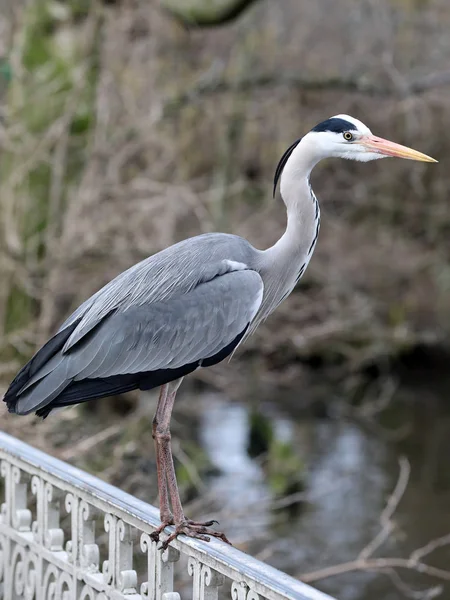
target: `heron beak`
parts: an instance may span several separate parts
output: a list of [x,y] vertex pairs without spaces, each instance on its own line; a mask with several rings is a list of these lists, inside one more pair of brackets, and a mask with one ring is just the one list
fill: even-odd
[[431,157],[422,153],[407,147],[387,140],[373,135],[369,135],[362,139],[361,139],[359,143],[371,151],[388,156],[397,157],[411,160],[436,163],[438,161]]

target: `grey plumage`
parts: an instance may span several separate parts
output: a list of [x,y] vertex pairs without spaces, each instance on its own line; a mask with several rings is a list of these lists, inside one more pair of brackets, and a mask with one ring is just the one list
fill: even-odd
[[362,161],[373,160],[389,154],[422,160],[434,160],[416,152],[375,137],[363,123],[345,115],[339,115],[320,124],[285,152],[276,170],[274,186],[280,181],[280,191],[287,210],[287,228],[282,237],[270,248],[263,251],[255,249],[246,240],[234,235],[216,233],[197,236],[174,245],[128,269],[83,303],[63,324],[58,332],[16,376],[4,398],[10,410],[20,414],[36,411],[44,416],[54,408],[136,388],[147,389],[173,381],[201,366],[209,366],[231,354],[238,344],[287,297],[305,271],[317,242],[320,224],[319,204],[310,184],[310,173],[316,163],[327,156],[338,156]]
[[231,270],[225,260],[231,260],[246,263],[254,248],[245,240],[235,235],[211,233],[184,240],[138,263],[119,275],[79,307],[61,326],[60,331],[81,316],[82,321],[64,347],[65,352],[111,311],[118,309],[125,310],[130,307],[164,301],[176,295],[188,293],[199,284],[210,280]]
[[[216,354],[246,330],[260,308],[263,292],[263,282],[258,272],[247,267],[259,253],[244,239],[226,234],[206,234],[179,243],[147,259],[125,271],[78,308],[60,328],[60,332],[79,321],[61,350],[30,378],[20,390],[14,412],[25,414],[39,409],[52,402],[71,382],[167,369],[176,369],[186,364],[205,360]],[[209,261],[201,260],[201,256],[209,256]]]
[[[283,176],[280,188],[288,210],[288,224],[285,234],[272,248],[261,252],[239,236],[218,233],[201,235],[178,243],[144,260],[121,274],[86,301],[63,323],[56,337],[46,345],[44,361],[38,353],[13,381],[5,397],[9,409],[20,415],[35,411],[45,416],[53,408],[135,388],[146,389],[184,375],[202,365],[213,364],[227,355],[269,315],[291,291],[305,270],[317,239],[320,217],[317,201],[309,185],[309,178],[295,178],[297,185],[283,194]],[[283,157],[276,173],[276,181],[288,170],[299,153],[300,143],[296,142]]]
[[338,115],[321,123],[284,153],[275,172],[274,193],[280,180],[280,192],[287,208],[287,227],[281,238],[271,247],[261,252],[240,237],[224,234],[207,234],[183,241],[145,260],[124,272],[85,302],[70,316],[60,329],[17,374],[4,397],[10,411],[23,415],[33,411],[42,418],[60,407],[138,389],[161,388],[152,427],[157,471],[161,524],[149,537],[157,543],[168,524],[176,527],[161,544],[162,551],[180,534],[208,541],[213,536],[229,542],[225,534],[211,529],[214,521],[198,522],[186,519],[180,498],[170,441],[170,419],[177,391],[183,377],[197,368],[210,366],[224,359],[287,297],[307,268],[318,239],[320,224],[319,204],[310,184],[310,171],[323,158],[330,156],[367,161],[390,155],[430,162],[435,160],[413,150],[374,136],[363,123],[346,115]]

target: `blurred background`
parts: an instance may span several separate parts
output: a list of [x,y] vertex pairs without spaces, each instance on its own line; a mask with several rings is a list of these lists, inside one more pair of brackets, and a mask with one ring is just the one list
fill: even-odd
[[[290,144],[322,120],[340,112],[360,118],[377,135],[411,146],[440,160],[436,166],[391,159],[365,165],[331,159],[316,168],[311,179],[323,213],[319,242],[308,270],[294,293],[228,362],[195,373],[185,381],[174,411],[173,436],[179,478],[189,517],[215,516],[236,546],[342,599],[450,598],[450,408],[450,342],[450,169],[450,6],[447,0],[122,0],[0,0],[0,391],[4,391],[13,375],[79,303],[129,265],[179,240],[206,231],[229,231],[246,237],[259,249],[273,244],[285,227],[284,203],[271,195],[273,173],[279,157]],[[66,411],[43,422],[34,417],[15,418],[1,409],[1,428],[152,503],[157,503],[156,474],[150,426],[157,397],[154,392],[98,401]],[[418,561],[429,565],[420,575]]]

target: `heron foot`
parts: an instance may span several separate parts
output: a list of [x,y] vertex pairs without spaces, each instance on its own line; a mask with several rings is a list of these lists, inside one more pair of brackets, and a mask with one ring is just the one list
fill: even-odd
[[167,526],[174,525],[174,520],[172,515],[171,515],[164,519],[161,519],[162,523],[161,524],[155,531],[150,534],[150,538],[155,542],[159,542],[160,536],[160,535],[164,530]]
[[181,534],[208,542],[210,541],[210,537],[215,537],[220,539],[226,543],[232,545],[224,533],[216,531],[210,528],[214,524],[218,524],[217,520],[212,520],[205,522],[198,522],[186,519],[175,526],[175,531],[164,541],[160,547],[162,551],[166,550],[170,543]]

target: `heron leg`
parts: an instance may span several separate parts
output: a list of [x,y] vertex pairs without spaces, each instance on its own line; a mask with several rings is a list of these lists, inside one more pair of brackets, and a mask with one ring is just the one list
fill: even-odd
[[160,513],[161,525],[151,534],[151,538],[155,541],[159,541],[159,536],[165,527],[174,523],[173,515],[170,509],[167,482],[167,471],[164,454],[162,451],[162,441],[158,431],[158,426],[161,422],[165,413],[165,408],[169,393],[169,384],[163,384],[160,389],[160,393],[156,411],[153,421],[152,434],[155,444],[157,472],[158,485],[160,508]]
[[171,446],[170,421],[177,391],[181,383],[182,378],[168,384],[166,395],[162,410],[155,416],[154,435],[160,454],[160,461],[165,471],[165,493],[169,492],[173,511],[172,521],[165,524],[161,515],[162,525],[152,535],[152,539],[158,540],[160,534],[167,524],[175,524],[175,530],[163,543],[161,549],[164,550],[180,533],[209,542],[209,536],[220,538],[230,545],[230,543],[224,533],[218,532],[209,528],[218,521],[198,522],[186,519],[182,506],[178,488]]

